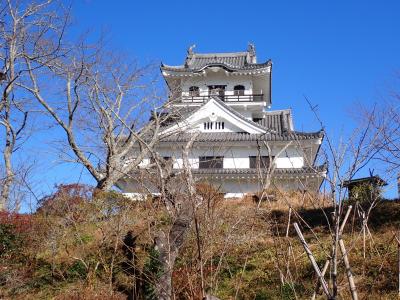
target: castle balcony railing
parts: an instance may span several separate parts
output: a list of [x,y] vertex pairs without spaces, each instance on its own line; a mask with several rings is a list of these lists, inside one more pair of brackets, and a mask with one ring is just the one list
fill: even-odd
[[250,94],[248,95],[216,95],[194,96],[181,96],[182,102],[188,102],[199,103],[204,102],[208,100],[213,96],[218,96],[222,101],[227,102],[264,102],[264,94]]

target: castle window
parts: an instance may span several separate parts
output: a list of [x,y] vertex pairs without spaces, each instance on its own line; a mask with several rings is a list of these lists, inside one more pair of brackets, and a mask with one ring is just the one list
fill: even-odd
[[200,157],[199,158],[199,168],[202,169],[222,169],[223,167],[223,156],[202,156]]
[[250,168],[255,169],[261,168],[262,169],[268,169],[274,158],[273,156],[249,156],[250,164]]
[[208,85],[209,91],[209,95],[216,95],[221,97],[222,99],[225,94],[225,90],[226,86],[224,85],[210,85],[209,87]]
[[245,87],[242,85],[238,85],[234,86],[234,95],[238,95],[239,96],[244,95]]
[[200,91],[198,86],[190,86],[189,89],[189,96],[194,97],[196,97],[200,95]]

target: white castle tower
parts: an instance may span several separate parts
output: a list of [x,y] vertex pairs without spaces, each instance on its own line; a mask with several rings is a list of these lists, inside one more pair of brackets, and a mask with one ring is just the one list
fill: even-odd
[[[250,44],[246,52],[200,54],[193,51],[194,46],[190,47],[183,65],[175,66],[161,65],[162,74],[170,90],[170,103],[171,111],[180,111],[163,130],[164,138],[157,144],[157,152],[166,159],[174,159],[173,166],[176,171],[183,167],[182,148],[190,139],[194,132],[199,133],[188,157],[196,180],[208,182],[216,186],[228,197],[238,197],[259,192],[263,187],[263,178],[267,171],[271,179],[271,188],[275,187],[287,190],[318,190],[326,173],[325,167],[314,165],[324,134],[322,130],[317,132],[301,132],[295,130],[291,110],[271,110],[271,92],[272,64],[271,60],[258,64],[254,46]],[[135,184],[127,179],[117,185],[125,192],[136,192]],[[150,163],[150,159],[144,159],[142,167]]]

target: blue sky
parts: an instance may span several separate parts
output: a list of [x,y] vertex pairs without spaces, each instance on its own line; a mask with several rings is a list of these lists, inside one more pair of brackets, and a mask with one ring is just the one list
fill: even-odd
[[313,129],[317,125],[312,119],[302,95],[307,95],[313,102],[319,104],[321,116],[328,125],[335,127],[348,124],[345,119],[354,102],[373,103],[394,84],[396,74],[400,67],[400,42],[398,38],[400,31],[400,2],[355,1],[256,1],[248,4],[232,1],[115,1],[112,6],[109,1],[91,1],[75,2],[74,11],[77,25],[83,29],[106,30],[113,41],[113,46],[143,61],[162,61],[168,64],[181,64],[185,56],[187,47],[196,43],[198,52],[239,51],[245,50],[248,42],[253,42],[257,50],[259,61],[273,59],[273,108],[292,107],[295,111],[297,128]]
[[[74,0],[73,9],[75,31],[107,32],[113,47],[143,62],[158,61],[173,65],[182,63],[189,45],[196,44],[196,52],[244,51],[249,41],[255,44],[259,61],[264,61],[271,58],[273,62],[273,109],[292,107],[294,113],[296,130],[318,130],[319,126],[304,99],[305,94],[317,107],[330,135],[337,137],[343,132],[348,132],[354,125],[352,119],[357,113],[355,103],[362,103],[367,106],[379,101],[396,87],[400,65],[400,1],[255,1],[249,2],[225,1],[134,1]],[[57,182],[74,181],[70,174],[80,175],[74,167],[64,165],[53,168],[42,182],[50,188]],[[84,181],[91,181],[84,173]]]

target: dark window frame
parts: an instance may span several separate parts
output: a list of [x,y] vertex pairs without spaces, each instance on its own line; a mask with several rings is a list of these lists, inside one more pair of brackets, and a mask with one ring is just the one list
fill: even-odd
[[223,162],[224,156],[200,156],[199,159],[199,169],[223,169]]
[[192,97],[196,97],[200,96],[200,88],[197,86],[190,86],[189,89],[189,96]]
[[262,169],[268,169],[274,160],[276,158],[273,156],[249,156],[249,168],[254,169],[256,169],[260,167]]
[[245,86],[243,85],[235,85],[234,88],[234,95],[239,96],[243,96],[245,91]]

